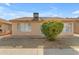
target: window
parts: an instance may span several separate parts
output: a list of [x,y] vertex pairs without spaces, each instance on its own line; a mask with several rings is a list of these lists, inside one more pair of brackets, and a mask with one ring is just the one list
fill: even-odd
[[22,23],[18,24],[18,27],[17,27],[19,31],[24,32],[30,32],[31,30],[31,25],[26,23]]
[[65,23],[64,26],[63,32],[72,32],[72,23]]

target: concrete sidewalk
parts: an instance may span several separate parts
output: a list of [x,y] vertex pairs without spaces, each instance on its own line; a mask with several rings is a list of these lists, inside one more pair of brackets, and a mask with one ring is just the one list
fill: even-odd
[[76,50],[72,49],[43,49],[41,48],[37,49],[39,48],[35,48],[29,49],[31,48],[24,49],[20,49],[17,48],[13,49],[0,49],[0,55],[79,55],[79,49]]
[[25,49],[21,49],[15,48],[17,49],[0,49],[0,55],[43,55],[43,49],[32,48],[32,49],[29,48]]

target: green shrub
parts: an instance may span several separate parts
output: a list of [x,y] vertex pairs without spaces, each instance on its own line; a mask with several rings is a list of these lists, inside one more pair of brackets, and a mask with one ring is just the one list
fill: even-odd
[[57,36],[62,32],[64,25],[62,21],[46,21],[48,22],[44,22],[41,27],[41,32],[45,35],[48,40],[52,41],[56,40]]

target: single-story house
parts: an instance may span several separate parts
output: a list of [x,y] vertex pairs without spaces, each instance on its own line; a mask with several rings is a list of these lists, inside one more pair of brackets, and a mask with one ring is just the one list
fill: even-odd
[[8,21],[0,18],[0,35],[6,35],[11,33],[11,22]]
[[34,17],[26,17],[18,18],[10,20],[10,21],[12,24],[12,35],[43,35],[40,29],[41,28],[41,24],[43,23],[40,23],[46,20],[53,20],[57,19],[58,20],[62,20],[64,23],[64,27],[63,32],[59,35],[73,35],[75,32],[75,34],[79,34],[79,19],[77,18],[59,18],[45,17],[39,17],[39,14],[38,13],[34,13],[33,16]]

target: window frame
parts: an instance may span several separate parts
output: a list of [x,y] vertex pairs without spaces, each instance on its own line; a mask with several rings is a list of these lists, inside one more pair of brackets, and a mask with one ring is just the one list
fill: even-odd
[[[30,23],[21,23],[17,24],[17,30],[21,32],[31,32],[32,31],[32,27]],[[27,24],[27,25],[26,26],[26,24]]]
[[[64,27],[63,31],[64,33],[73,32],[73,23],[71,22],[67,23],[64,23]],[[69,28],[71,29],[68,29]]]

